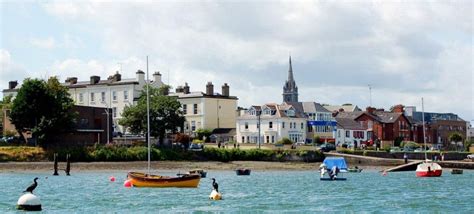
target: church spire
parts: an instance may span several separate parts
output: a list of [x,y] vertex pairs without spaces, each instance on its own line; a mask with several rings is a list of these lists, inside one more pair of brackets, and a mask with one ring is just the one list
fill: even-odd
[[293,75],[292,65],[291,58],[291,54],[289,57],[289,62],[288,79],[287,79],[283,88],[283,102],[298,102],[298,89],[295,82]]

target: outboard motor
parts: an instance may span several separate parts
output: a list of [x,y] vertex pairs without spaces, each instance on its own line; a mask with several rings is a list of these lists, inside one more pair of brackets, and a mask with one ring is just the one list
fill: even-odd
[[337,177],[338,172],[339,174],[339,168],[337,166],[333,166],[330,172],[330,175],[331,179],[335,180]]

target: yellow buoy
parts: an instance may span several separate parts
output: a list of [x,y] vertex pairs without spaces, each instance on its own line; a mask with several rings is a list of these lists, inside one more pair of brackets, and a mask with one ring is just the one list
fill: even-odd
[[221,193],[217,192],[216,190],[212,190],[211,194],[210,194],[209,198],[213,200],[221,200],[222,198],[222,197]]

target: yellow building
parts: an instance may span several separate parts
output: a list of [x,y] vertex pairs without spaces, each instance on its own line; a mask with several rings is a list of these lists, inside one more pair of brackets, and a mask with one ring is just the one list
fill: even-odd
[[208,129],[212,130],[217,129],[235,129],[236,121],[237,97],[229,95],[229,87],[226,82],[222,87],[222,93],[214,93],[214,85],[209,81],[206,86],[206,92],[190,92],[190,88],[187,83],[183,86],[178,86],[175,93],[170,93],[170,96],[175,96],[182,105],[182,109],[186,120],[184,126],[184,132],[188,134],[192,134],[198,129]]

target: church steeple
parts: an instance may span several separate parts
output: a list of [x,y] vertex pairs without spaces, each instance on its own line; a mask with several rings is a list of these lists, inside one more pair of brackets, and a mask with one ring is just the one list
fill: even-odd
[[291,54],[289,57],[289,63],[288,78],[283,88],[283,102],[298,102],[298,89],[294,80],[292,67]]

